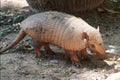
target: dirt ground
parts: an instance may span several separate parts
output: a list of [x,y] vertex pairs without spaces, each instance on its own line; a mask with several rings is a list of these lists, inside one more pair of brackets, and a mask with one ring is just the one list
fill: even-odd
[[[65,52],[62,50],[54,46],[51,46],[51,47],[57,54],[54,56],[49,55],[45,53],[44,49],[42,49],[46,57],[45,59],[35,58],[35,53],[32,48],[28,43],[28,41],[26,41],[30,38],[26,37],[21,43],[17,45],[17,47],[7,52],[4,52],[7,54],[4,54],[0,55],[0,77],[1,79],[0,80],[105,80],[110,74],[120,72],[120,59],[119,57],[116,61],[114,58],[105,60],[95,60],[89,61],[81,60],[81,62],[83,66],[79,68],[74,67],[70,61],[69,62],[64,59],[63,59]],[[106,12],[100,13],[101,12],[92,11],[88,13],[78,14],[75,15],[83,18],[83,19],[91,25],[95,27],[99,26],[104,41],[105,49],[106,47],[106,52],[114,54],[120,55],[120,14],[114,14]],[[17,32],[9,31],[10,32],[3,34],[5,35],[0,36],[0,48],[4,47],[13,41],[13,40],[18,33]],[[15,26],[11,24],[4,24],[0,26],[0,32],[1,32],[9,25]],[[23,13],[25,13],[28,17],[29,12],[27,12],[23,10],[22,14]],[[16,26],[19,27],[20,21],[15,23]],[[27,43],[28,47],[26,49],[25,46]],[[13,15],[12,16],[16,13],[12,12]],[[16,12],[18,13],[19,11]]]

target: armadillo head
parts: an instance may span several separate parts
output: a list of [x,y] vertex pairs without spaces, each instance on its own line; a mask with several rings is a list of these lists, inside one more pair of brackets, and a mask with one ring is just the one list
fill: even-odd
[[89,35],[86,33],[84,33],[85,39],[86,37],[88,47],[91,51],[92,52],[96,53],[96,55],[104,55],[105,54],[105,50],[102,38],[99,31],[99,27],[98,29],[96,29],[90,32]]

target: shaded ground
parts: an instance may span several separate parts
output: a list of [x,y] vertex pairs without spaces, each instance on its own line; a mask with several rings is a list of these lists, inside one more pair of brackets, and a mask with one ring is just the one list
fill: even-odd
[[[53,50],[58,54],[55,56],[46,55],[46,59],[39,59],[35,58],[35,52],[34,52],[29,44],[28,38],[25,39],[25,40],[21,42],[18,46],[5,54],[0,55],[0,59],[1,61],[0,65],[1,77],[0,75],[1,80],[105,80],[110,74],[115,73],[120,71],[120,57],[118,60],[112,59],[101,61],[98,60],[88,61],[81,60],[83,67],[79,68],[74,67],[71,63],[72,62],[67,62],[63,59],[64,55],[64,51],[58,48],[52,46]],[[98,27],[96,26],[100,26],[100,28],[103,38],[106,50],[108,52],[120,55],[120,14],[103,13],[95,12],[97,11],[93,11],[90,13],[81,14],[77,14],[75,15],[80,16],[86,21],[93,26]],[[24,11],[22,11],[19,13],[19,11],[15,11],[15,13],[10,11],[11,15],[12,14],[11,20],[12,21],[5,24],[1,23],[2,24],[0,27],[0,32],[5,32],[3,33],[5,34],[1,33],[0,40],[0,48],[5,46],[11,42],[15,37],[18,33],[17,32],[19,29],[19,24],[29,13],[23,10]],[[14,20],[18,22],[14,22],[13,23],[15,14],[20,14],[23,13],[26,15],[22,17],[23,19],[21,19],[21,17],[16,20]],[[24,48],[26,44],[27,45],[31,48]],[[9,25],[10,27],[7,31],[6,29]],[[8,20],[8,15],[6,18],[7,22]],[[42,49],[44,54],[45,54],[44,50]],[[15,27],[15,31],[14,29]]]

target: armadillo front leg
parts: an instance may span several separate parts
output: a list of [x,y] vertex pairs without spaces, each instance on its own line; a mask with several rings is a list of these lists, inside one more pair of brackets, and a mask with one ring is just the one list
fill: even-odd
[[84,49],[82,49],[81,52],[82,58],[83,56],[85,60],[90,60],[90,58],[87,52],[86,48]]
[[71,60],[74,65],[78,67],[82,66],[79,60],[77,55],[77,51],[66,50],[70,56]]
[[49,43],[44,43],[44,48],[46,51],[48,53],[52,55],[55,55],[55,52],[51,50]]
[[33,40],[33,46],[36,53],[36,57],[41,57],[42,55],[40,49],[40,47],[43,45],[38,42],[39,41]]

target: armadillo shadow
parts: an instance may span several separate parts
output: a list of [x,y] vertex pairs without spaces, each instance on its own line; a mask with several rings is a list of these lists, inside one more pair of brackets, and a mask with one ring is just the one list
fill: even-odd
[[[101,60],[96,58],[96,56],[93,56],[89,55],[91,60],[87,59],[89,60],[84,59],[84,57],[83,59],[79,53],[78,56],[81,62],[83,68],[91,69],[95,69],[99,68],[108,70],[113,69],[114,69],[114,65],[116,64],[110,65],[104,61],[105,59],[112,58],[117,55],[111,54],[106,54],[103,59],[103,55]],[[59,52],[55,52],[57,53],[53,55],[49,54],[45,54],[47,53],[44,51],[42,51],[42,52],[46,59],[50,60],[54,60],[63,61],[65,62],[67,66],[71,66],[72,64],[71,59],[70,61],[70,57],[68,57],[68,54],[66,58],[66,52],[60,50],[56,50]]]
[[[91,70],[94,69],[98,69],[99,68],[103,69],[107,70],[105,69],[109,70],[114,69],[114,65],[116,64],[111,65],[107,64],[104,60],[98,60],[96,57],[97,56],[92,56],[89,54],[91,60],[87,59],[89,60],[84,59],[79,53],[78,56],[82,65],[81,69],[82,68],[86,68]],[[45,49],[40,49],[42,50],[42,54],[43,56],[42,57],[43,61],[48,60],[46,61],[57,60],[59,62],[63,61],[64,62],[66,66],[72,66],[72,63],[69,56],[65,54],[67,53],[63,50],[54,46],[50,47],[54,50],[55,54],[53,55],[54,54],[50,54],[45,51],[43,50]],[[32,51],[28,51],[21,49],[17,49],[17,51],[21,51],[25,53],[25,54],[30,52],[30,53],[34,54],[36,52]],[[107,53],[105,57],[104,55],[104,59],[107,59],[109,57],[110,58],[111,56],[111,58],[115,55],[108,54]],[[103,59],[103,57],[101,58]],[[39,59],[41,59],[40,57]]]

